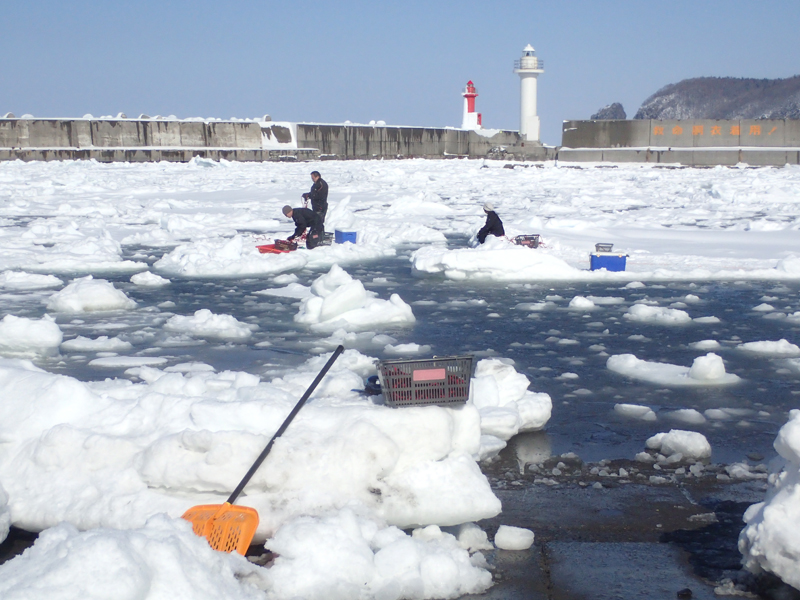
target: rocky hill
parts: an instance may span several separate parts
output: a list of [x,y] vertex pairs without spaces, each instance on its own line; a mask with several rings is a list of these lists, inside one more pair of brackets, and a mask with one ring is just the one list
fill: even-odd
[[706,77],[688,79],[664,87],[644,101],[633,119],[781,119],[785,118],[800,119],[800,75],[784,79],[758,79]]
[[627,116],[621,103],[617,102],[604,107],[590,117],[591,120],[623,120],[627,118]]

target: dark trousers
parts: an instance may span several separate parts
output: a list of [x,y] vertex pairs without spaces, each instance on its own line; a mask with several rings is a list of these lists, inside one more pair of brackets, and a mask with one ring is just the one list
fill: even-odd
[[312,200],[311,205],[312,203],[312,210],[318,214],[323,224],[324,224],[325,218],[328,208],[327,202],[323,203],[316,202]]

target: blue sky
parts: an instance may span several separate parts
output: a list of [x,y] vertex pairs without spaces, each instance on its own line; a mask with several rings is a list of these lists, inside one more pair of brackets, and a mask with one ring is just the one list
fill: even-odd
[[322,2],[297,0],[267,1],[40,1],[3,1],[0,42],[0,114],[47,116],[173,114],[182,117],[257,117],[268,113],[276,120],[327,122],[383,120],[392,125],[460,126],[462,105],[461,90],[470,78],[478,87],[477,107],[487,128],[519,129],[519,79],[511,70],[523,47],[530,42],[546,65],[539,79],[539,112],[544,143],[559,144],[562,120],[587,118],[604,105],[619,100],[631,118],[645,98],[667,84],[698,76],[777,78],[800,74],[797,28],[800,24],[800,3],[796,0],[592,1],[495,1],[407,0],[403,2],[352,0]]

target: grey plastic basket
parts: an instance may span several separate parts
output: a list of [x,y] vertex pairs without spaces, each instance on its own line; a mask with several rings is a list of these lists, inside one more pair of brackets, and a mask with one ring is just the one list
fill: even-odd
[[613,247],[613,243],[596,243],[595,246],[595,251],[598,252],[611,252]]
[[413,359],[381,361],[378,366],[379,376],[385,403],[392,407],[435,405],[455,405],[465,403],[469,398],[469,391],[474,358],[471,354],[462,356],[439,357],[423,360]]

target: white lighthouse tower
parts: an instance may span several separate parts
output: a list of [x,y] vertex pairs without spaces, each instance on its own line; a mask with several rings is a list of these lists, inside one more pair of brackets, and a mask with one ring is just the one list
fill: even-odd
[[520,136],[526,140],[540,142],[540,122],[537,112],[537,81],[538,75],[544,72],[544,63],[536,57],[534,48],[529,44],[523,49],[521,58],[515,62],[514,72],[520,76],[521,83],[520,108]]

